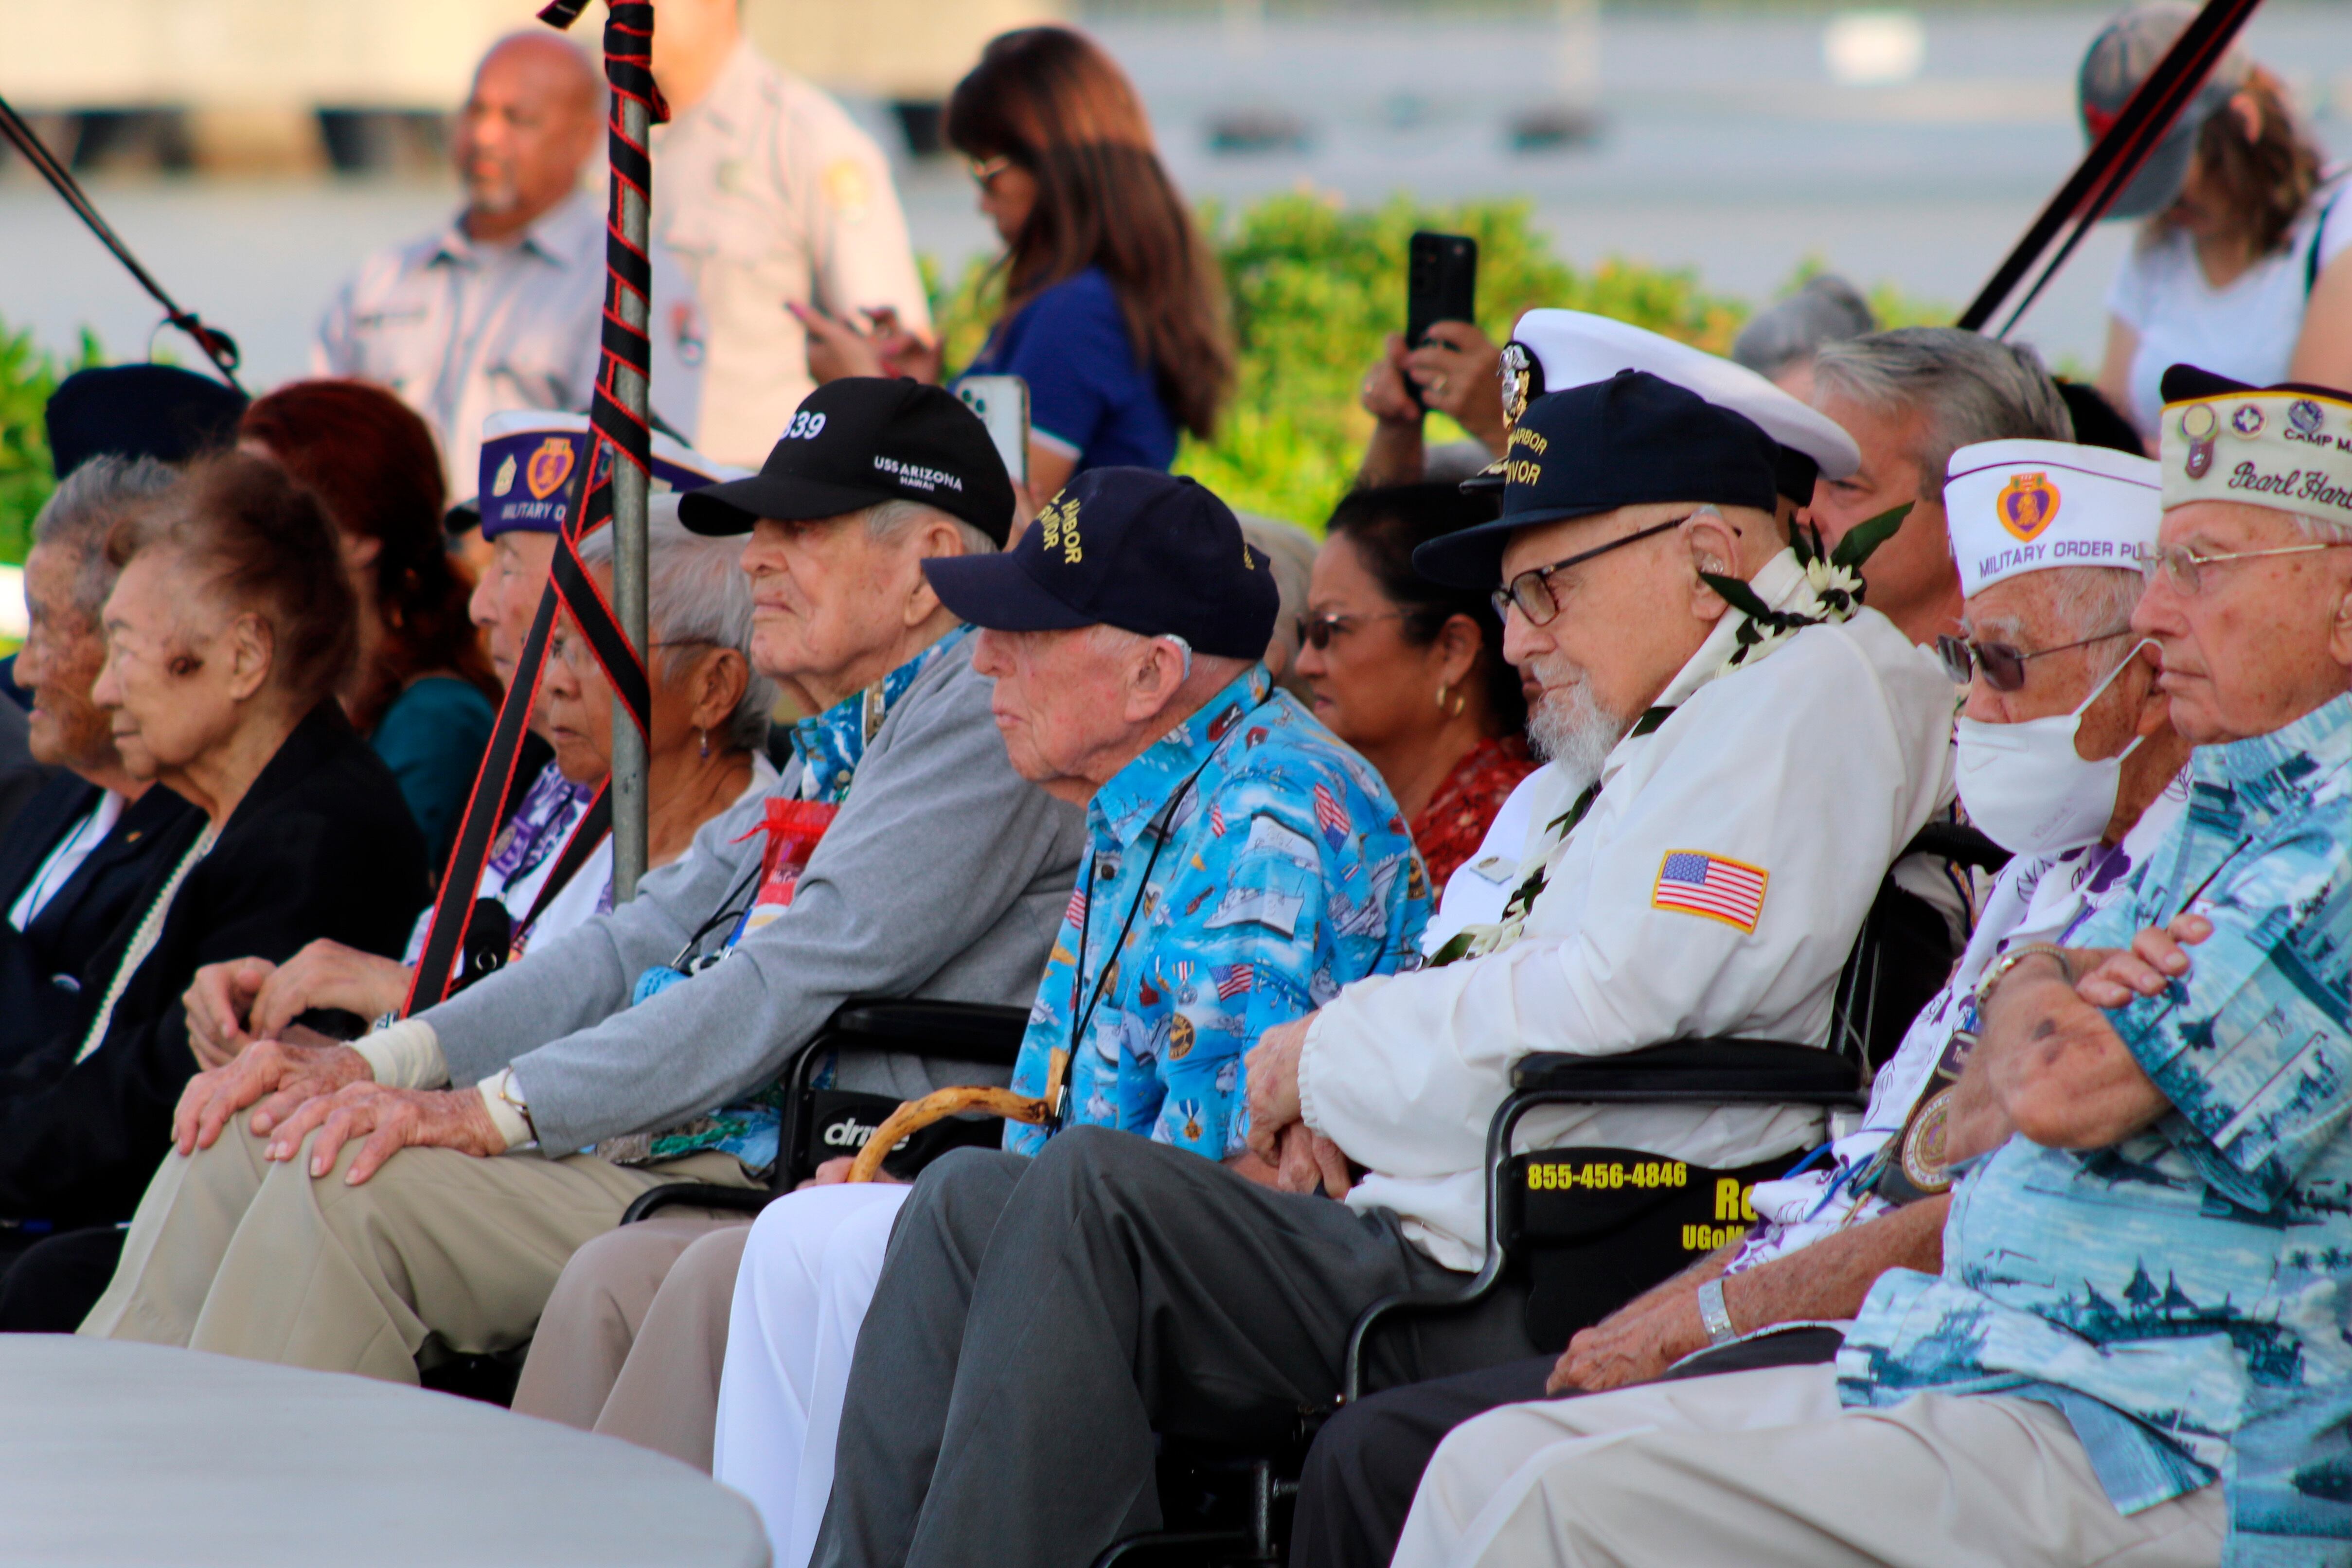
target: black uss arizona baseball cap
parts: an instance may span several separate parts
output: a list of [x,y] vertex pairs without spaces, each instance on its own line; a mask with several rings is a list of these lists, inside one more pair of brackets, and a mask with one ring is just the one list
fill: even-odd
[[971,524],[1002,545],[1009,535],[1014,510],[1013,486],[982,422],[950,392],[908,379],[851,377],[826,383],[804,398],[757,475],[695,490],[681,500],[680,520],[688,530],[707,536],[748,533],[759,518],[793,521],[835,517],[892,500],[920,501]]
[[1496,521],[1425,542],[1413,553],[1414,569],[1432,581],[1473,590],[1496,587],[1507,542],[1514,530],[1658,501],[1735,505],[1771,512],[1776,500],[1776,444],[1754,422],[1648,372],[1626,370],[1610,378],[1532,399],[1507,438],[1501,516]]
[[1247,544],[1235,516],[1221,499],[1192,479],[1139,468],[1093,468],[1076,477],[1049,502],[1011,552],[924,560],[922,567],[940,602],[962,619],[982,628],[1011,632],[1070,629],[1105,623],[1148,637],[1179,637],[1200,655],[1248,659],[1263,657],[1277,615],[1278,595],[1268,558]]

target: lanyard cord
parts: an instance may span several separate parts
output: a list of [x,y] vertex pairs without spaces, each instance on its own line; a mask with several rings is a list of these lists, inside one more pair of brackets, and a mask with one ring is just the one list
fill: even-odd
[[[1102,973],[1097,976],[1091,1001],[1087,1002],[1082,1016],[1077,1012],[1084,992],[1087,936],[1091,924],[1096,857],[1088,857],[1085,910],[1081,921],[1073,974],[1071,1005],[1075,1020],[1069,1037],[1070,1058],[1075,1062],[1093,1015],[1101,1003],[1110,977],[1150,886],[1155,865],[1172,833],[1172,820],[1202,773],[1222,749],[1222,744],[1202,761],[1146,828],[1155,838],[1138,889],[1129,903]],[[1052,1128],[1057,1131],[1064,1123],[1063,1104],[1051,1106]],[[1066,1103],[1068,1082],[1066,1075],[1062,1088],[1063,1103]]]
[[751,867],[721,900],[719,911],[696,929],[668,967],[682,971],[699,942],[710,932],[728,921],[740,919],[745,910],[734,907],[737,899],[748,894],[764,868],[765,856],[755,857]]

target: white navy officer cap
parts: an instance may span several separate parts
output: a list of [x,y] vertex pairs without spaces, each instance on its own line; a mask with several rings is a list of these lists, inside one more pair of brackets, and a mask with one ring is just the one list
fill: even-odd
[[1506,420],[1513,423],[1534,397],[1609,379],[1626,368],[1648,373],[1752,421],[1781,449],[1775,479],[1779,493],[1802,505],[1810,501],[1814,471],[1836,479],[1851,476],[1860,466],[1860,450],[1851,436],[1829,417],[1742,365],[1646,330],[1591,312],[1539,308],[1522,314],[1504,352],[1501,374]]

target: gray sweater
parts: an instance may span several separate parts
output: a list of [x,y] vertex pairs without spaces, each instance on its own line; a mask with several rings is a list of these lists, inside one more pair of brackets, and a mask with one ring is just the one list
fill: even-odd
[[[762,795],[705,823],[686,856],[642,879],[636,899],[566,933],[420,1016],[434,1026],[454,1085],[472,1084],[511,1064],[544,1148],[571,1151],[618,1134],[665,1128],[735,1100],[772,1081],[845,999],[860,995],[915,996],[1022,1005],[1030,1003],[1069,896],[1085,837],[1083,812],[1049,796],[1013,773],[989,711],[991,683],[971,669],[969,640],[926,669],[895,704],[864,753],[849,796],[802,874],[791,907],[706,971],[631,1007],[631,988],[643,970],[669,963],[733,894],[739,906],[764,845]],[[795,761],[769,795],[794,795],[801,769]],[[705,951],[725,941],[731,921],[701,939]],[[872,1085],[921,1092],[922,1082]]]

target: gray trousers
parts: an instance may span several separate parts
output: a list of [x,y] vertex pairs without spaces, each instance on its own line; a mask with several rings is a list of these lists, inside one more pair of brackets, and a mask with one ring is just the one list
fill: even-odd
[[[833,1492],[813,1560],[814,1568],[1025,1564],[1080,1568],[1118,1538],[1160,1525],[1152,1433],[1242,1445],[1286,1441],[1301,1411],[1328,1406],[1339,1389],[1348,1332],[1362,1309],[1384,1294],[1459,1279],[1407,1243],[1388,1214],[1359,1215],[1330,1200],[1271,1192],[1194,1154],[1111,1130],[1076,1128],[1055,1138],[1036,1159],[971,1150],[949,1154],[924,1172],[898,1220],[848,1378]],[[1530,1353],[1517,1296],[1501,1293],[1475,1310],[1431,1319],[1384,1340],[1376,1383],[1435,1377]]]

